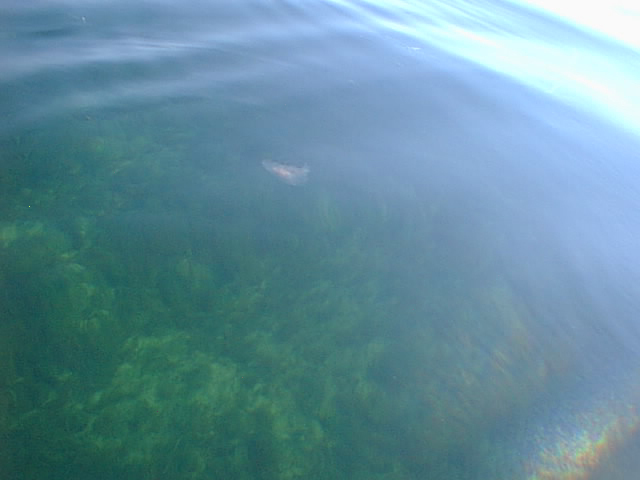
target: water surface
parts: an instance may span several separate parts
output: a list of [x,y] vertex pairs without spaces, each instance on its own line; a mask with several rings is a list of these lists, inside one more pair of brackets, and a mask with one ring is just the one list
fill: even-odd
[[[631,6],[614,5],[595,16],[537,2],[288,1],[6,2],[1,9],[0,136],[0,467],[9,479],[398,479],[632,479],[638,468],[638,329],[639,239],[638,43],[627,34],[638,17]],[[292,181],[288,173],[305,171],[304,181]]]

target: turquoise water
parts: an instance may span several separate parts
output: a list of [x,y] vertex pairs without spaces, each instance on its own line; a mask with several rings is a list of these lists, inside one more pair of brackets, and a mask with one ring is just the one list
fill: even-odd
[[5,60],[0,79],[0,473],[9,480],[205,480],[214,479],[539,480],[632,479],[637,471],[640,390],[638,312],[640,208],[637,100],[638,45],[620,28],[518,2],[195,2],[8,2],[1,9],[0,49]]

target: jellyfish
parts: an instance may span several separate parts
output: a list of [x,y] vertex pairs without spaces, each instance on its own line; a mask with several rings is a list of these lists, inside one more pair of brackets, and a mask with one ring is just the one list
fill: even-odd
[[301,167],[279,163],[269,160],[263,160],[262,163],[263,167],[269,172],[277,177],[282,181],[290,185],[302,185],[307,182],[310,169],[307,165]]

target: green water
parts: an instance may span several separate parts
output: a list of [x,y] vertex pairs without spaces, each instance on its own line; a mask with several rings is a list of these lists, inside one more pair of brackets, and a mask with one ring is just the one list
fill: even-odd
[[[448,1],[420,2],[247,0],[235,2],[186,1],[32,2],[7,0],[0,5],[0,169],[0,480],[528,480],[536,478],[606,479],[635,478],[640,429],[638,251],[640,204],[637,120],[634,107],[636,49],[567,18],[533,9],[524,1]],[[308,181],[285,176],[284,163],[308,175]]]
[[309,184],[293,188],[263,170],[255,150],[238,148],[243,116],[203,123],[194,105],[174,105],[126,111],[86,111],[6,138],[1,145],[6,166],[1,181],[0,276],[3,321],[1,370],[3,466],[12,479],[356,479],[469,478],[473,462],[485,454],[482,432],[493,420],[527,405],[528,397],[548,379],[551,360],[570,359],[565,352],[543,362],[535,355],[529,313],[496,272],[491,255],[454,244],[468,232],[447,222],[453,214],[434,199],[409,188],[346,189],[310,176]]

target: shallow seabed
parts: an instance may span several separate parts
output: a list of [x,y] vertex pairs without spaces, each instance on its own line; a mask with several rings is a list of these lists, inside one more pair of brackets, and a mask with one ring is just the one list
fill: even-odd
[[[524,312],[501,281],[486,278],[485,265],[447,259],[443,240],[422,244],[442,215],[437,205],[418,205],[412,192],[399,192],[387,199],[378,191],[349,197],[318,184],[292,188],[269,175],[254,158],[242,162],[220,134],[193,141],[211,131],[180,128],[174,107],[132,112],[92,112],[7,139],[3,147],[11,164],[3,179],[2,267],[4,324],[3,415],[9,419],[7,448],[18,478],[212,478],[321,478],[386,476],[413,478],[427,465],[455,471],[458,467],[438,459],[471,430],[480,428],[494,412],[494,400],[515,380],[506,365],[530,371],[534,385],[546,374],[543,365],[530,366]],[[481,315],[515,343],[487,357],[473,340]],[[197,143],[202,163],[184,161]],[[513,408],[525,399],[524,390],[509,400]],[[478,278],[455,273],[471,267]],[[226,129],[242,128],[233,121],[229,118]],[[466,409],[469,402],[485,408]],[[470,358],[486,357],[479,365]],[[456,367],[473,364],[473,371]]]
[[[20,10],[0,38],[7,48],[24,47],[1,76],[0,169],[0,469],[2,480],[545,480],[628,479],[637,453],[640,400],[638,305],[638,143],[634,125],[594,114],[607,102],[580,103],[593,82],[575,89],[536,66],[516,79],[483,50],[467,51],[461,29],[450,51],[443,50],[453,25],[519,45],[520,40],[559,40],[589,47],[588,35],[509,2],[484,2],[499,7],[497,17],[456,17],[470,8],[465,1],[418,17],[401,1],[381,9],[373,2],[312,2],[311,7],[253,1],[223,7],[198,1],[184,11],[164,2],[138,6],[60,3]],[[486,18],[509,19],[523,38]],[[616,59],[638,56],[626,50]]]

